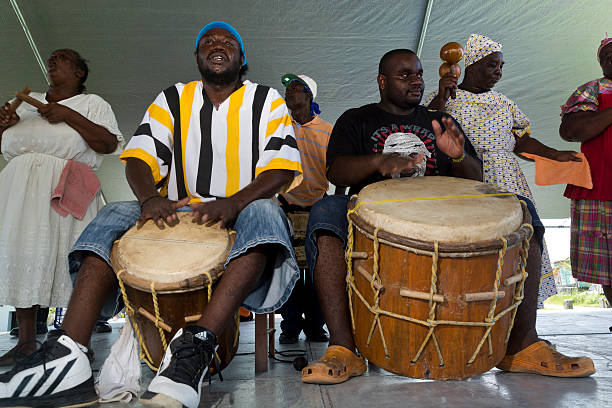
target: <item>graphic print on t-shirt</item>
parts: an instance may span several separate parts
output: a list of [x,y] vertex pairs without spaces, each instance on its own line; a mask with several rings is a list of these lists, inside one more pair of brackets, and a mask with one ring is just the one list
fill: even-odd
[[423,163],[417,165],[417,172],[412,176],[437,175],[435,143],[435,135],[429,130],[416,125],[393,125],[381,127],[372,134],[371,139],[373,143],[372,148],[372,152],[377,153],[398,153],[403,156],[415,153],[424,153]]

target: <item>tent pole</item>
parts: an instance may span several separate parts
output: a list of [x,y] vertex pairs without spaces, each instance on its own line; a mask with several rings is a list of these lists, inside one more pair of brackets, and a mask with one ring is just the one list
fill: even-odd
[[44,78],[48,85],[50,84],[47,74],[45,65],[41,57],[37,47],[31,35],[30,31],[22,14],[15,0],[9,0],[21,25],[23,29],[27,39],[31,47],[38,64],[43,74]]
[[426,34],[431,13],[433,6],[434,0],[428,0],[427,8],[424,17],[421,31],[420,36],[416,53],[419,58],[420,58]]

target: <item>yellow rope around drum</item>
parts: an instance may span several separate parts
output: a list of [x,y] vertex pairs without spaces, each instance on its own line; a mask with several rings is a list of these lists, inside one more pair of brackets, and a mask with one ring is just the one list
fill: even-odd
[[[128,299],[123,280],[121,278],[122,273],[126,271],[122,269],[116,273],[118,281],[127,313],[129,317],[139,342],[140,346],[140,353],[139,357],[154,371],[158,369],[155,365],[141,334],[140,330],[135,317],[136,312],[131,305]],[[150,286],[155,318],[154,324],[158,329],[163,348],[163,353],[165,353],[167,346],[167,340],[164,331],[160,324],[163,320],[160,314],[157,293],[153,281]],[[208,302],[210,302],[212,291],[212,278],[209,272],[201,272],[207,279],[207,290]],[[233,344],[233,348],[237,344],[239,336],[239,330],[237,328]],[[236,315],[236,321],[239,322],[239,312]],[[219,357],[216,353],[216,358],[220,361]],[[235,324],[239,328],[239,323]]]
[[[534,228],[529,224],[524,224],[530,228],[531,234],[525,241],[523,241],[520,253],[520,265],[522,276],[521,281],[518,282],[515,288],[514,301],[518,304],[522,303],[524,296],[524,284],[527,277],[526,266],[528,254],[530,243],[530,237],[533,236]],[[513,311],[505,341],[507,343],[509,339],[512,329],[514,325],[514,321],[517,311],[517,307]]]
[[135,312],[128,299],[127,295],[121,275],[124,271],[126,270],[122,269],[117,272],[117,277],[118,281],[122,294],[123,299],[127,314],[129,317],[132,324],[140,345],[140,359],[144,361],[153,371],[158,371],[154,364],[149,352],[143,339],[138,325],[135,318]]
[[151,290],[151,294],[154,308],[155,316],[155,320],[154,324],[158,329],[164,352],[167,347],[167,342],[165,334],[159,323],[161,319],[162,320],[160,315],[159,310],[157,295],[155,291],[155,285],[152,281],[150,286]]
[[[354,230],[353,225],[349,217],[352,211],[349,211],[347,215],[348,220],[347,245],[345,255],[345,259],[347,266],[347,273],[346,277],[348,297],[349,301],[349,306],[351,321],[353,332],[355,335],[355,322],[353,310],[352,299],[352,291],[355,286],[354,278],[352,268],[352,258],[354,235]],[[361,295],[358,291],[357,293],[361,298]]]
[[380,282],[378,228],[374,230],[373,239],[373,273],[370,282],[370,286],[373,292],[374,301],[372,305],[367,301],[356,286],[353,270],[354,228],[350,215],[356,212],[361,205],[366,204],[388,203],[423,200],[515,195],[511,193],[499,193],[495,194],[486,194],[402,199],[370,201],[365,201],[357,204],[347,212],[348,226],[345,258],[347,265],[347,273],[346,278],[352,327],[355,334],[355,320],[352,299],[353,292],[357,297],[374,316],[366,343],[368,347],[377,325],[385,352],[386,358],[390,358],[381,322],[380,316],[386,316],[418,324],[429,328],[428,332],[411,362],[416,363],[422,354],[429,341],[433,341],[441,366],[445,363],[434,332],[436,327],[440,325],[471,326],[485,327],[485,331],[477,347],[466,364],[472,364],[477,357],[484,343],[488,339],[489,355],[493,353],[490,334],[493,327],[503,316],[512,311],[512,316],[506,337],[506,343],[512,329],[517,310],[523,299],[526,274],[526,262],[530,239],[533,233],[533,227],[527,223],[521,226],[529,228],[530,233],[522,243],[520,263],[522,278],[515,286],[514,303],[495,315],[499,293],[499,286],[501,282],[503,262],[507,249],[507,240],[501,237],[502,247],[499,251],[494,286],[494,296],[485,319],[481,322],[436,320],[435,315],[437,304],[433,297],[437,292],[438,254],[438,242],[434,241],[434,250],[432,257],[431,282],[429,296],[429,313],[427,321],[422,320],[384,310],[379,305],[383,285],[374,285],[374,282]]
[[[507,240],[503,237],[501,238],[503,245],[499,252],[494,285],[494,296],[491,302],[489,310],[485,319],[485,322],[489,322],[496,321],[494,314],[496,309],[499,291],[499,285],[501,280],[503,261],[507,248]],[[476,349],[467,364],[472,364],[480,351],[486,339],[489,339],[489,355],[493,354],[490,335],[493,326],[488,326]]]

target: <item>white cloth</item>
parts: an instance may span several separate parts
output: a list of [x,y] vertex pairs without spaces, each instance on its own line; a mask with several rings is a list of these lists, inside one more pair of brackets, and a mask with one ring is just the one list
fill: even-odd
[[[4,131],[2,138],[2,152],[8,163],[0,174],[0,283],[0,303],[17,307],[29,307],[33,305],[66,307],[72,290],[68,269],[68,252],[84,228],[95,216],[102,203],[99,194],[93,199],[81,221],[71,216],[62,217],[50,207],[51,194],[57,185],[63,170],[68,160],[78,161],[96,169],[102,164],[102,157],[90,148],[79,133],[65,123],[51,124],[42,117],[33,106],[24,103],[16,110],[21,119],[16,125]],[[110,105],[97,95],[80,94],[59,102],[69,107],[95,123],[107,128],[120,141],[116,154],[121,152],[123,140]],[[32,97],[46,103],[45,94],[31,93]]]
[[129,319],[127,319],[121,330],[119,337],[112,347],[110,352],[103,365],[95,387],[100,399],[100,403],[113,402],[130,402],[133,397],[137,397],[140,391],[140,387],[139,383],[141,374],[141,368],[139,360],[138,346],[138,342],[135,336]]

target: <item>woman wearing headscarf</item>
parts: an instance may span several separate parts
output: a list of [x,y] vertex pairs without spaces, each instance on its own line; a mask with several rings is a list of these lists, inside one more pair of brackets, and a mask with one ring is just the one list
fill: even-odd
[[589,162],[593,188],[589,190],[575,185],[568,185],[564,196],[571,199],[571,258],[572,274],[577,280],[601,284],[608,301],[612,304],[612,134],[612,38],[608,38],[607,32],[597,51],[597,59],[603,72],[603,77],[583,84],[575,91],[561,108],[562,122],[560,128],[560,135],[565,141],[581,142],[581,149]]
[[103,153],[120,152],[123,139],[110,105],[97,95],[84,93],[88,70],[86,62],[77,52],[69,49],[61,49],[53,52],[47,62],[50,85],[46,93],[33,93],[29,95],[43,105],[39,108],[23,103],[14,114],[10,112],[8,102],[0,110],[0,135],[1,151],[8,164],[0,173],[0,286],[0,304],[15,306],[19,325],[19,340],[17,346],[0,358],[1,363],[10,364],[18,357],[35,352],[35,326],[37,305],[63,307],[67,306],[72,290],[72,285],[68,270],[68,252],[84,228],[95,216],[102,204],[98,181],[92,170],[101,166]]
[[[451,115],[459,122],[483,163],[483,180],[515,194],[528,205],[535,234],[530,244],[541,249],[541,257],[530,257],[527,263],[528,281],[535,278],[541,286],[525,284],[524,300],[518,309],[516,319],[529,322],[529,331],[512,331],[506,357],[496,366],[504,371],[533,373],[550,376],[565,377],[581,377],[593,374],[595,370],[592,360],[587,357],[569,357],[556,352],[549,342],[539,339],[536,328],[537,306],[542,304],[543,300],[556,292],[552,270],[544,242],[544,228],[535,209],[533,197],[515,156],[528,153],[559,161],[580,160],[575,152],[556,150],[545,145],[530,136],[529,120],[513,101],[492,89],[501,78],[504,61],[501,51],[501,45],[482,35],[472,34],[468,40],[465,49],[465,74],[462,83],[457,86],[458,78],[449,73],[440,79],[438,92],[428,96],[424,102],[430,109],[443,110]],[[456,93],[456,99],[449,98],[453,89]]]
[[[462,83],[457,85],[458,78],[449,73],[440,79],[438,91],[427,96],[424,102],[430,109],[443,110],[455,118],[461,125],[465,133],[475,147],[479,157],[483,162],[483,181],[492,184],[529,200],[529,205],[534,205],[534,199],[526,179],[519,165],[516,155],[523,153],[530,153],[558,161],[580,160],[575,152],[558,150],[548,147],[531,136],[528,117],[518,108],[517,104],[504,95],[492,89],[501,78],[504,61],[501,44],[479,34],[472,34],[467,41],[465,49],[465,73]],[[541,308],[545,299],[557,292],[552,269],[545,243],[542,238],[542,262],[538,304]],[[450,95],[454,89],[457,98],[451,99]]]

